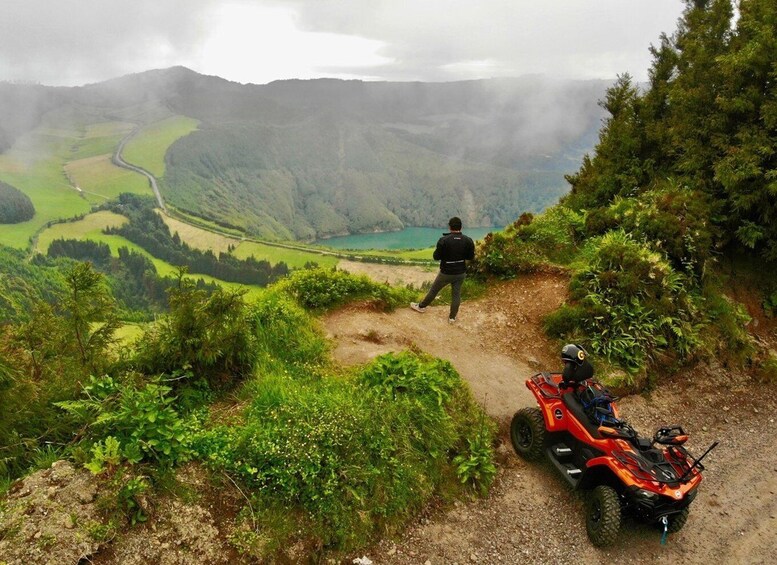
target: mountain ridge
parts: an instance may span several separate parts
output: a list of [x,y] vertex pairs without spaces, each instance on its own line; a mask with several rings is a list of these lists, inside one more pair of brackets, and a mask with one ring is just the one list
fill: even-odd
[[[198,73],[182,66],[142,72],[80,87],[34,87],[38,100],[20,109],[24,119],[6,120],[20,105],[6,104],[0,111],[0,151],[8,148],[15,138],[38,124],[45,114],[65,108],[143,124],[170,113],[200,120],[201,129],[175,142],[166,155],[167,171],[160,184],[165,200],[183,211],[237,226],[251,234],[272,239],[312,239],[337,233],[394,230],[409,226],[440,226],[452,215],[462,216],[473,226],[501,226],[526,211],[539,212],[568,190],[564,175],[572,172],[584,153],[593,147],[603,111],[596,105],[609,83],[605,81],[572,81],[536,76],[437,83],[371,82],[355,80],[323,79],[275,81],[266,85],[242,84]],[[0,100],[14,101],[8,93],[23,87],[0,84]],[[230,146],[231,155],[223,155],[222,148]]]

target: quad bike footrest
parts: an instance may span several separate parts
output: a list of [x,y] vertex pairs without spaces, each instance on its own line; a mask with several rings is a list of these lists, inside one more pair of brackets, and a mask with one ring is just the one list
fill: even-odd
[[[556,466],[563,476],[573,488],[576,488],[582,474],[582,470],[577,467],[574,463],[563,461],[560,459],[571,458],[572,454],[571,450],[565,444],[557,444],[546,449],[548,456],[554,466]],[[568,453],[562,448],[565,448],[570,451]]]
[[560,461],[566,459],[572,455],[572,449],[567,446],[563,443],[552,445],[551,450],[556,459]]

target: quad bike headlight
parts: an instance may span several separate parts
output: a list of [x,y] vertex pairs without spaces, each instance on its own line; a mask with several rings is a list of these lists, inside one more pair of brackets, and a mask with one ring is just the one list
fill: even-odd
[[657,499],[659,496],[658,494],[644,489],[639,489],[635,492],[637,497],[643,500],[648,500],[652,501]]

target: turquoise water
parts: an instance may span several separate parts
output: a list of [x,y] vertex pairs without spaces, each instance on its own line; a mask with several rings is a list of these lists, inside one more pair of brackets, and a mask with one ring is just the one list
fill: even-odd
[[[319,240],[314,243],[338,249],[420,249],[434,247],[437,241],[442,235],[445,230],[434,228],[424,228],[412,227],[396,232],[376,233],[352,235]],[[499,228],[473,228],[463,230],[464,234],[476,240],[481,239],[489,232],[499,230]]]

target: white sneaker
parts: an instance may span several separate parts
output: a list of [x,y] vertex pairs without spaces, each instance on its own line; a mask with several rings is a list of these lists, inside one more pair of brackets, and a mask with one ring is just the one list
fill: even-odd
[[412,302],[414,303],[410,303],[410,308],[420,313],[425,313],[426,309],[426,307],[422,307],[418,304],[420,303]]
[[454,318],[449,318],[448,322],[452,325],[456,323],[456,319]]

